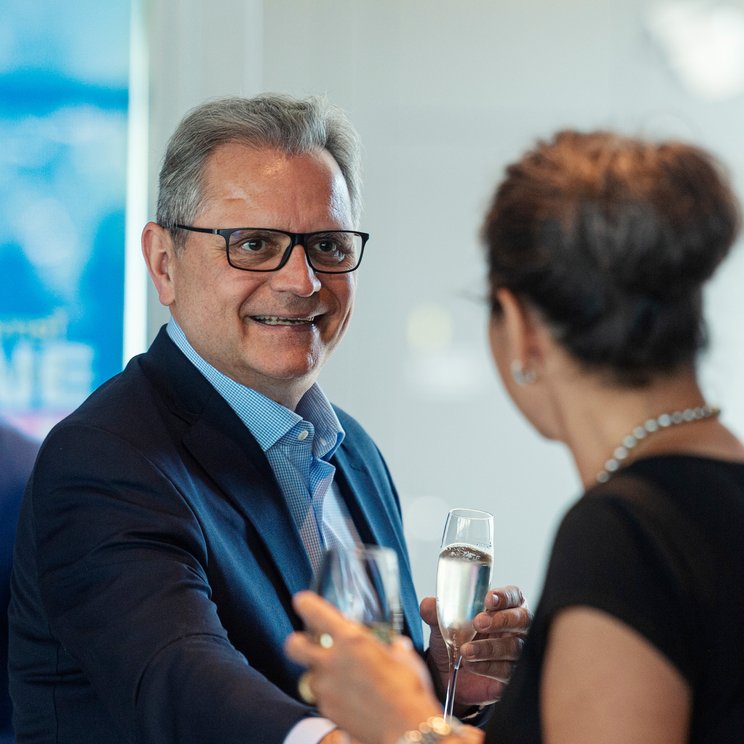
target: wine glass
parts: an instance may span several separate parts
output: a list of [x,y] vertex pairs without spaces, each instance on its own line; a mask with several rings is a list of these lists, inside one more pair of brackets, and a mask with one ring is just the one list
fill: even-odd
[[379,638],[385,642],[390,642],[394,634],[402,630],[402,614],[400,602],[400,585],[397,555],[393,549],[381,546],[363,545],[353,548],[330,548],[324,555],[313,589],[318,594],[338,608],[345,616],[366,626]]
[[462,659],[460,647],[476,635],[471,620],[483,609],[486,592],[489,586],[493,552],[493,516],[487,512],[465,509],[452,509],[447,516],[441,543],[437,569],[436,598],[438,624],[447,648],[449,661],[449,672],[444,711],[445,718],[449,720],[452,716],[457,678]]

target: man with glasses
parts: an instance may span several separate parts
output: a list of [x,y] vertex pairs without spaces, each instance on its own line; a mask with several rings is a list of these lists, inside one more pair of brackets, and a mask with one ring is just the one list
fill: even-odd
[[[11,687],[19,736],[34,742],[80,743],[154,742],[158,744],[344,741],[341,733],[297,698],[300,669],[284,659],[283,641],[300,623],[290,604],[293,593],[310,585],[326,547],[374,543],[394,547],[399,557],[405,630],[420,647],[421,627],[401,525],[397,494],[380,453],[356,421],[330,404],[315,381],[351,318],[359,264],[369,235],[357,229],[360,212],[359,149],[355,133],[341,112],[320,100],[262,96],[217,100],[191,111],[171,138],[161,171],[157,218],[143,229],[142,250],[161,303],[170,308],[171,318],[149,349],[53,430],[45,442],[20,521],[11,612]],[[518,631],[526,629],[526,610],[499,616]]]

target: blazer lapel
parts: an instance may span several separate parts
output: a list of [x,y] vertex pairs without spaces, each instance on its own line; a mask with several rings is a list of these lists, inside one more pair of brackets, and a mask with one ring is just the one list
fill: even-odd
[[216,482],[224,495],[253,526],[284,581],[290,595],[309,587],[312,579],[312,569],[306,551],[285,500],[264,453],[234,413],[230,410],[240,428],[241,437],[225,436],[224,426],[218,427],[208,411],[184,435],[184,444]]
[[312,578],[312,569],[297,528],[267,458],[254,438],[227,403],[172,342],[163,328],[151,347],[148,367],[165,382],[168,399],[175,414],[187,423],[182,436],[183,444],[220,488],[213,497],[228,499],[243,517],[251,523],[265,547],[267,556],[276,566],[290,595],[309,586]]

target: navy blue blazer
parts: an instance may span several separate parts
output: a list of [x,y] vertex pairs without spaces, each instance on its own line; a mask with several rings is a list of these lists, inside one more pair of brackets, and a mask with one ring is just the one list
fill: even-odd
[[[294,724],[311,710],[297,699],[298,667],[286,660],[282,647],[288,633],[302,626],[291,606],[291,596],[311,583],[311,568],[296,527],[265,455],[231,408],[161,330],[148,352],[133,359],[122,373],[103,385],[72,415],[55,427],[44,442],[22,507],[16,545],[10,614],[10,684],[18,743],[91,744],[133,742],[160,744],[280,743]],[[333,459],[338,485],[363,541],[394,547],[400,560],[403,607],[408,634],[421,647],[421,625],[402,529],[398,497],[384,461],[373,442],[351,416],[336,411],[347,435]]]

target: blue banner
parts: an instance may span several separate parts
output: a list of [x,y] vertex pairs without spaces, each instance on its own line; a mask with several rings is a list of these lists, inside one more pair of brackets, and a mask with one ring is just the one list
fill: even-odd
[[91,391],[122,368],[129,49],[129,1],[58,3],[51,2],[29,3],[24,1],[0,3],[2,38],[0,46],[0,322],[0,412],[31,433],[42,436],[52,424],[74,409]]

